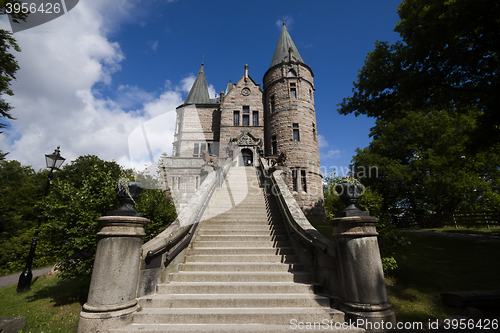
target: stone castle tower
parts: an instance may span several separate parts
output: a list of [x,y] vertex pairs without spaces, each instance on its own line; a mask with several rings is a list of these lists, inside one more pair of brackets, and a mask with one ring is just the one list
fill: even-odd
[[314,100],[314,89],[313,74],[311,68],[305,64],[300,55],[284,24],[270,67],[263,78],[264,86],[265,143],[265,156],[272,156],[280,152],[287,152],[287,182],[295,198],[304,211],[311,212],[320,208],[323,202],[323,192]]
[[286,152],[287,158],[284,167],[284,174],[288,185],[295,198],[306,214],[323,215],[323,195],[314,99],[314,89],[313,74],[311,68],[305,64],[287,30],[284,24],[269,70],[264,74],[263,88],[250,77],[248,64],[244,67],[244,75],[234,84],[229,82],[226,91],[221,93],[219,98],[209,98],[203,64],[193,85],[184,103],[176,109],[177,117],[172,157],[164,158],[163,164],[167,166],[168,180],[175,198],[182,204],[194,193],[203,180],[203,165],[202,152],[206,151],[222,160],[231,156],[240,166],[252,166],[260,156],[272,158]]

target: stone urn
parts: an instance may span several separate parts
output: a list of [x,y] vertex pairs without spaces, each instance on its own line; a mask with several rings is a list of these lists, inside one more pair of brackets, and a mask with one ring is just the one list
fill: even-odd
[[361,183],[355,182],[344,181],[335,185],[335,191],[338,193],[341,200],[345,206],[344,210],[341,212],[339,216],[348,216],[352,215],[355,211],[357,213],[353,215],[359,216],[360,211],[355,205],[361,196],[364,192],[364,187]]
[[122,212],[126,215],[135,215],[138,213],[134,210],[133,205],[138,198],[143,189],[143,186],[140,182],[132,180],[128,181],[123,181],[125,180],[121,179],[115,184],[115,189],[117,193],[118,198],[122,205],[116,212]]

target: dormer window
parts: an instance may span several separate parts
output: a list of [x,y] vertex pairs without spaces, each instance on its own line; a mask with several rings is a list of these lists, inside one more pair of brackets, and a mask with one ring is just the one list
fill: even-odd
[[297,76],[295,71],[292,69],[288,72],[287,77],[295,77]]

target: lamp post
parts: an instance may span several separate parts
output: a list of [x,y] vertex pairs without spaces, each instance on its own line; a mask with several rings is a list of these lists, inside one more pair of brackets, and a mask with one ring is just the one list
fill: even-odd
[[[17,293],[29,291],[32,279],[32,271],[31,269],[36,248],[37,244],[37,239],[42,220],[40,215],[37,220],[38,224],[30,249],[30,250],[24,271],[20,275],[17,288]],[[45,156],[47,168],[51,168],[50,169],[44,193],[44,197],[48,195],[50,184],[53,174],[54,169],[58,170],[65,160],[60,154],[60,146],[58,146],[56,150],[51,154],[46,154]]]

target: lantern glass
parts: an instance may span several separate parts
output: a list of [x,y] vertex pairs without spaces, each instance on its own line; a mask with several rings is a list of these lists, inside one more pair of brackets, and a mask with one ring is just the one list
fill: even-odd
[[61,156],[60,155],[59,147],[51,154],[46,154],[45,156],[47,168],[54,169],[59,169],[62,164],[63,164],[65,160],[66,159]]

